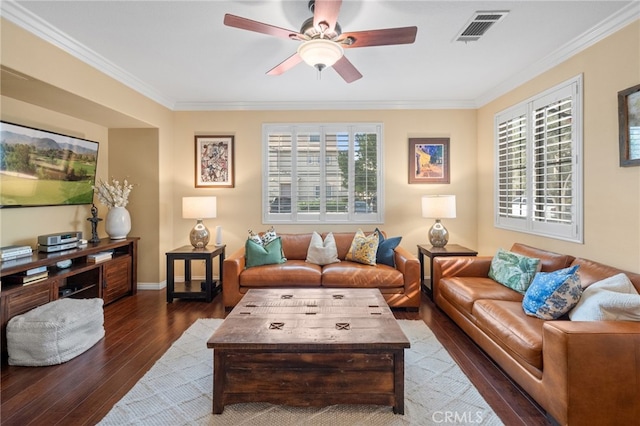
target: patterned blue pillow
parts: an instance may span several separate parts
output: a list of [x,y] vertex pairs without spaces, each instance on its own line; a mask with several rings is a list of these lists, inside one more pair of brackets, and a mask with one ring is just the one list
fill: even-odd
[[499,283],[520,293],[524,294],[532,281],[535,275],[539,270],[541,265],[539,259],[525,256],[498,248],[497,254],[492,259],[488,276]]
[[570,311],[578,302],[582,293],[582,288],[579,277],[576,272],[580,265],[575,266],[548,273],[541,272],[537,274],[525,294],[522,304],[525,314],[547,320],[557,319]]
[[401,241],[402,237],[400,235],[399,237],[385,238],[381,231],[377,227],[374,232],[378,234],[379,241],[376,256],[376,263],[380,264],[384,264],[395,268],[395,253],[394,249],[398,246]]

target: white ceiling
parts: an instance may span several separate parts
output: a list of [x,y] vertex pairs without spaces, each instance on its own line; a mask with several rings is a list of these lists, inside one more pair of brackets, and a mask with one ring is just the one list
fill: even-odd
[[[297,31],[304,20],[311,16],[305,0],[231,1],[1,1],[2,16],[43,38],[143,94],[174,110],[277,109],[476,108],[573,55],[640,17],[639,1],[460,1],[344,0],[338,18],[344,32],[408,26],[419,27],[415,44],[347,49],[345,55],[363,75],[362,79],[347,85],[332,68],[323,71],[319,80],[316,70],[303,63],[280,76],[267,76],[266,72],[295,52],[299,42],[223,26],[223,15],[228,13]],[[510,11],[505,19],[492,27],[480,41],[465,44],[453,40],[476,11]]]

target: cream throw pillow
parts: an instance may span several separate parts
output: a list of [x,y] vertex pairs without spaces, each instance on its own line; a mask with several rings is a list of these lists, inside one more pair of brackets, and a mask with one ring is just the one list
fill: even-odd
[[617,320],[640,321],[640,295],[628,278],[625,273],[621,273],[592,284],[583,291],[582,296],[575,308],[569,312],[569,316],[572,321],[610,321]]
[[306,260],[307,262],[319,265],[325,265],[340,262],[338,258],[337,248],[333,234],[330,232],[323,241],[321,235],[314,231],[309,246]]

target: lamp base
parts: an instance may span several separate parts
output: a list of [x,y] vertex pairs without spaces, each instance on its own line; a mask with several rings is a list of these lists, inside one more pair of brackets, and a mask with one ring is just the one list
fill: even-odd
[[433,247],[444,247],[448,242],[449,234],[447,230],[441,223],[439,219],[438,218],[430,229],[428,233],[429,241]]
[[196,248],[202,248],[206,247],[209,242],[210,238],[210,233],[206,226],[203,223],[201,219],[198,219],[196,224],[189,234],[191,244]]

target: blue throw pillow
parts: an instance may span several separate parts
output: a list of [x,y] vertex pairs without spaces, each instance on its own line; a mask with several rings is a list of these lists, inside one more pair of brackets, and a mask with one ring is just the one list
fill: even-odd
[[378,234],[379,241],[376,256],[376,263],[380,264],[384,264],[395,268],[395,254],[394,250],[400,243],[402,237],[385,238],[380,230],[377,227],[374,232]]
[[558,319],[570,311],[578,302],[582,293],[582,288],[579,277],[576,272],[580,265],[575,266],[548,273],[542,272],[537,273],[525,294],[522,304],[524,310],[527,315],[533,316],[547,320]]

